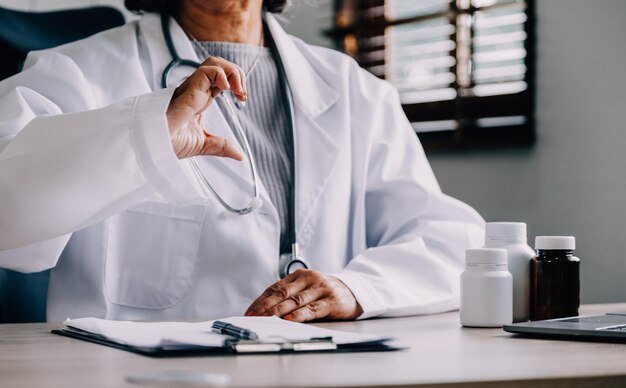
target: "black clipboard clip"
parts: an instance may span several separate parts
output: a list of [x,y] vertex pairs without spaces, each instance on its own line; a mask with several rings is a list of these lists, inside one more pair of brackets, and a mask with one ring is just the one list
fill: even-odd
[[289,341],[265,341],[234,339],[229,339],[225,341],[225,346],[235,353],[270,353],[309,352],[314,352],[333,351],[337,350],[337,345],[333,342],[332,337],[323,337],[321,338],[312,338],[307,340]]

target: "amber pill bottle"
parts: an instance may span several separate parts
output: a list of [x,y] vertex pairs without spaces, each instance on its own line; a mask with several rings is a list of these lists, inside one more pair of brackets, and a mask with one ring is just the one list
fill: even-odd
[[577,316],[580,302],[579,296],[580,290],[580,259],[572,255],[575,248],[575,238],[571,236],[537,236],[535,240],[536,256],[531,259],[530,267],[530,320],[532,321]]

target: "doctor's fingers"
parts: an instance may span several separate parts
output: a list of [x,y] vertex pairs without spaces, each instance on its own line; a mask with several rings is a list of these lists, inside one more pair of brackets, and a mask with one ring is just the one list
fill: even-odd
[[204,144],[200,152],[200,155],[204,155],[226,157],[241,161],[243,160],[243,156],[239,153],[236,147],[228,140],[221,137],[215,136],[210,134],[205,131],[205,139]]
[[308,288],[293,295],[288,297],[282,301],[266,310],[265,315],[282,317],[306,305],[316,301],[324,296],[327,291],[322,287],[317,286],[315,287]]
[[219,66],[209,66],[201,65],[192,75],[190,78],[194,77],[193,84],[198,90],[211,93],[211,97],[215,97],[222,91],[228,90],[232,87],[229,81],[229,76],[223,68]]
[[247,100],[247,91],[245,79],[245,74],[241,67],[220,57],[213,56],[206,59],[201,65],[201,67],[208,66],[216,66],[222,68],[225,74],[231,90],[236,97],[242,101]]
[[362,308],[354,296],[351,290],[339,279],[331,275],[327,275],[324,287],[326,291],[322,297],[297,309],[283,317],[284,319],[297,322],[303,322],[325,318],[339,320],[348,320],[355,319],[360,316],[363,312]]
[[303,322],[316,320],[330,317],[331,313],[338,308],[333,300],[329,298],[324,298],[305,305],[284,317],[284,319],[295,322]]
[[225,72],[222,68],[215,66],[205,66],[199,68],[178,87],[174,92],[172,99],[168,108],[168,118],[172,115],[185,122],[191,120],[195,115],[204,111],[210,104],[215,96],[222,90],[227,90],[229,86]]
[[[287,299],[310,287],[314,282],[318,281],[322,275],[316,271],[304,270],[298,270],[269,287],[253,302],[247,310],[245,315],[269,315],[268,310]],[[315,274],[308,274],[315,272]]]

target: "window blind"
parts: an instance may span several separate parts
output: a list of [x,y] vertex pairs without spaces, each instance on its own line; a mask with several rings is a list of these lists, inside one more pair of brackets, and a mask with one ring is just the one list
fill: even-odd
[[533,24],[531,0],[346,0],[338,2],[336,35],[347,53],[354,56],[363,67],[379,77],[386,79],[397,88],[405,111],[417,133],[428,148],[448,148],[452,146],[463,146],[507,144],[530,144],[534,139],[533,98]]

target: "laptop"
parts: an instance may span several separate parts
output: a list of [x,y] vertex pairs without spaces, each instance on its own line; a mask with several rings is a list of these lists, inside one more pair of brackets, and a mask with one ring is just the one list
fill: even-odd
[[526,322],[504,325],[503,329],[508,332],[533,337],[542,338],[588,340],[592,340],[616,342],[622,342],[626,343],[626,312],[619,313],[610,313],[599,315],[592,315],[554,319],[530,322]]

